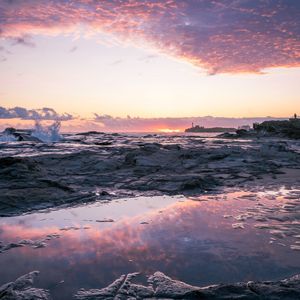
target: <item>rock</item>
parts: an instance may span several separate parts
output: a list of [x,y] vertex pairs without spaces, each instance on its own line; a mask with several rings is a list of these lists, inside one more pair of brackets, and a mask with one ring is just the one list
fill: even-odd
[[155,272],[149,279],[149,281],[154,283],[155,288],[155,292],[154,294],[156,298],[183,298],[185,294],[198,289],[197,287],[192,286],[180,281],[174,280],[165,275],[161,272]]
[[217,300],[228,299],[263,300],[261,299],[276,300],[281,299],[285,300],[300,299],[300,274],[284,280],[276,281],[235,283],[231,284],[218,284],[206,287],[200,287],[192,286],[178,280],[174,280],[160,272],[155,272],[148,280],[148,285],[141,285],[132,283],[132,279],[139,275],[136,273],[123,275],[109,286],[103,289],[85,290],[80,290],[74,295],[74,299],[81,300],[122,299],[193,299],[202,299]]
[[[299,184],[300,172],[300,153],[292,149],[297,149],[296,140],[285,143],[279,141],[257,140],[256,142],[245,140],[240,144],[237,140],[233,143],[218,139],[208,143],[202,143],[199,137],[182,137],[150,136],[146,143],[144,138],[131,136],[92,133],[90,134],[73,136],[73,140],[67,135],[60,144],[32,144],[22,143],[17,146],[13,143],[5,143],[5,151],[1,152],[0,159],[0,216],[7,216],[62,205],[68,205],[91,202],[97,200],[101,201],[129,195],[170,194],[168,195],[181,194],[188,196],[202,193],[222,187],[241,187],[247,182],[255,180],[255,184],[265,185],[267,179],[276,174],[282,173],[282,167],[287,174],[292,170],[294,174],[288,182],[295,185]],[[95,142],[111,141],[115,147],[96,147]],[[275,180],[269,180],[267,184],[272,184]],[[261,181],[255,178],[263,178]]]
[[38,271],[34,271],[20,277],[13,282],[5,284],[0,287],[0,299],[3,300],[50,300],[50,296],[48,291],[43,289],[35,288],[33,286],[34,279],[39,273]]
[[267,134],[270,136],[277,136],[296,139],[300,139],[300,120],[299,118],[295,118],[293,119],[277,121],[266,121],[260,124],[256,124],[255,123],[254,128],[257,133],[262,133]]
[[234,223],[233,225],[232,223],[232,228],[237,229],[244,229],[244,224],[242,223]]
[[32,131],[30,130],[18,130],[14,128],[10,127],[8,128],[6,128],[3,132],[3,134],[10,135],[16,138],[18,142],[19,141],[30,141],[34,142],[41,143],[42,141],[36,137],[35,137],[31,135]]
[[107,287],[102,289],[85,290],[81,290],[77,292],[74,296],[75,299],[82,300],[88,299],[90,300],[95,299],[100,300],[105,299],[109,300],[118,299],[130,299],[130,297],[141,299],[153,297],[154,293],[152,286],[147,286],[139,285],[132,283],[132,279],[134,279],[139,273],[132,273],[127,275],[123,275]]
[[289,247],[293,250],[300,251],[300,245],[292,245]]
[[181,150],[181,146],[177,144],[167,144],[169,145],[164,145],[163,148],[169,150],[177,150],[177,151]]
[[46,247],[47,245],[46,241],[49,241],[56,238],[59,238],[60,236],[60,235],[55,233],[53,234],[48,234],[45,238],[38,240],[23,239],[18,242],[14,243],[10,243],[6,244],[0,243],[0,253],[2,253],[11,249],[26,246],[30,246],[35,249],[42,248]]
[[202,177],[198,176],[197,177],[193,177],[184,181],[181,185],[181,190],[183,191],[188,190],[199,189],[204,190],[208,190],[214,187],[218,184],[217,180],[211,176],[206,176]]

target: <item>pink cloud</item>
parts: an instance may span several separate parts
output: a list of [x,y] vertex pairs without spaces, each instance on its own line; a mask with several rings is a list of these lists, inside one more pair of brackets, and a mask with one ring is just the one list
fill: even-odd
[[88,31],[95,32],[106,32],[126,41],[143,43],[175,57],[188,61],[195,65],[206,69],[210,74],[221,73],[252,72],[261,72],[264,68],[277,67],[300,67],[300,2],[276,0],[270,1],[257,0],[253,1],[241,0],[234,1],[194,0],[179,1],[171,0],[142,1],[130,0],[91,1],[93,0],[63,1],[56,0],[48,1],[26,1],[12,0],[0,2],[0,35],[5,38],[21,38],[29,34],[57,34],[74,32],[79,25],[85,25]]

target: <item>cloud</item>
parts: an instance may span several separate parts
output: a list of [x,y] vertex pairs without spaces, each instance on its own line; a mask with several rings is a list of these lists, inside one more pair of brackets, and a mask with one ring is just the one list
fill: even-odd
[[30,37],[26,35],[22,36],[16,37],[11,37],[12,45],[21,45],[34,48],[36,46],[34,42],[32,42]]
[[8,55],[13,54],[5,48],[6,47],[0,46],[0,62],[4,62],[8,60],[6,56],[4,55],[10,54]]
[[77,46],[73,46],[69,51],[69,53],[73,53],[78,50],[78,47]]
[[51,108],[33,109],[28,109],[20,107],[8,108],[0,107],[0,119],[10,119],[19,118],[25,120],[54,120],[65,121],[73,119],[73,115],[66,113],[62,114],[58,114],[55,110]]
[[184,131],[185,128],[191,127],[192,123],[207,127],[213,127],[217,126],[226,127],[236,127],[244,125],[251,125],[256,122],[260,123],[266,120],[278,120],[278,118],[267,117],[247,118],[232,118],[207,116],[199,117],[176,117],[170,118],[166,117],[156,118],[151,118],[133,117],[129,116],[125,117],[115,117],[107,115],[94,114],[94,118],[90,119],[74,116],[68,113],[59,114],[54,110],[50,108],[34,109],[26,109],[21,107],[9,108],[0,107],[0,130],[4,130],[6,127],[27,128],[32,128],[32,120],[40,120],[46,123],[54,120],[63,121],[62,127],[62,131],[67,132],[81,132],[94,130],[108,132],[158,132],[166,129]]
[[244,125],[251,125],[256,122],[260,123],[266,120],[274,119],[278,120],[278,118],[267,117],[249,118],[237,118],[215,117],[210,116],[198,117],[189,117],[167,118],[148,118],[132,117],[128,116],[125,118],[117,117],[113,117],[109,115],[104,115],[94,114],[95,116],[94,121],[100,123],[102,126],[102,130],[115,131],[126,131],[131,132],[140,131],[149,132],[154,131],[158,131],[162,129],[178,129],[182,131],[187,128],[191,127],[192,123],[207,127],[213,127],[217,126],[226,127],[236,127]]
[[139,59],[140,61],[144,61],[144,62],[148,63],[152,60],[158,58],[158,55],[152,54],[144,56]]
[[183,1],[169,0],[142,1],[132,0],[91,1],[87,0],[54,0],[50,1],[42,0],[32,0],[24,1],[16,0],[14,1],[1,1],[0,6],[0,36],[7,37],[22,38],[29,34],[46,34],[50,35],[74,32],[80,26],[85,26],[87,32],[105,32],[113,35],[124,41],[153,47],[164,53],[190,62],[195,65],[206,69],[209,74],[224,73],[249,72],[261,72],[264,68],[277,67],[300,67],[300,1],[286,0],[226,0],[222,1],[210,0],[187,0]]
[[123,63],[123,60],[121,59],[117,60],[116,60],[109,64],[111,66],[115,66],[120,64]]

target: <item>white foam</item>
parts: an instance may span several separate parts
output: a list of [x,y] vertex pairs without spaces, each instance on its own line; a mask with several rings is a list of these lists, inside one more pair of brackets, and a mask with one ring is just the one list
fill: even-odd
[[35,137],[44,142],[57,142],[61,140],[63,138],[62,137],[59,133],[59,132],[61,125],[59,121],[55,121],[54,123],[49,126],[44,126],[38,121],[36,121],[35,126],[31,134],[34,138]]

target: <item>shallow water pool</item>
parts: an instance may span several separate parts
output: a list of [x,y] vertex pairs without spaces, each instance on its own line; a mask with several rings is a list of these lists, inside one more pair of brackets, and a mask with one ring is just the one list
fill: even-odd
[[[268,280],[279,279],[300,273],[300,251],[296,248],[300,244],[299,191],[282,189],[277,191],[251,192],[231,192],[188,199],[181,196],[140,197],[132,199],[122,199],[57,210],[49,210],[17,217],[0,218],[0,239],[3,251],[0,255],[0,285],[13,280],[26,273],[35,270],[41,271],[35,286],[49,289],[54,299],[69,299],[80,288],[98,288],[105,287],[122,274],[130,272],[140,272],[146,276],[158,270],[171,277],[199,286],[215,283],[226,283],[250,280]],[[10,249],[4,247],[12,242],[18,244]],[[19,243],[24,238],[27,242]]]

